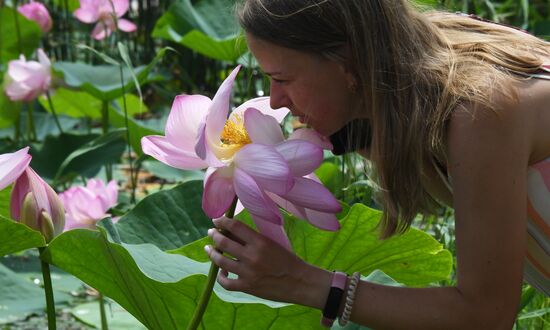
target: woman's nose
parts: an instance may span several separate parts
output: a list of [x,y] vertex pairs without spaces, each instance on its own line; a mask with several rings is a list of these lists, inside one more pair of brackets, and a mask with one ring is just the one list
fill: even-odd
[[286,93],[277,82],[271,82],[270,91],[270,107],[274,109],[276,109],[284,107],[289,107],[291,103],[290,99]]

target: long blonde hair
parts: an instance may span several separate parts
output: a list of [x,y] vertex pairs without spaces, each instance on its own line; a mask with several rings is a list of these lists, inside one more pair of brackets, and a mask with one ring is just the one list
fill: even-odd
[[369,152],[382,197],[380,201],[384,210],[382,236],[387,237],[407,229],[417,213],[430,213],[438,203],[426,190],[422,183],[426,163],[433,159],[445,164],[445,134],[447,124],[454,109],[464,101],[491,107],[492,90],[513,91],[512,82],[523,78],[519,74],[535,73],[542,65],[539,55],[550,55],[550,44],[525,33],[511,33],[510,28],[461,15],[434,11],[421,11],[406,0],[245,0],[238,8],[238,16],[241,24],[248,33],[277,45],[320,55],[339,62],[356,73],[360,101],[371,122],[372,140]]

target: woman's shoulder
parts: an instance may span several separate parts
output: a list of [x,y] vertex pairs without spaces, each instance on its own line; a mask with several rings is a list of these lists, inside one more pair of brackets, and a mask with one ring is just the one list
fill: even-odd
[[[527,165],[550,156],[550,80],[529,79],[516,82],[511,90],[513,94],[508,90],[493,89],[488,95],[490,106],[471,102],[463,102],[452,112],[447,132],[447,149],[449,155],[455,143],[500,144],[499,140],[503,142],[510,136],[514,136],[514,145],[523,149],[528,152],[528,160]],[[510,150],[510,152],[520,152],[517,150]]]

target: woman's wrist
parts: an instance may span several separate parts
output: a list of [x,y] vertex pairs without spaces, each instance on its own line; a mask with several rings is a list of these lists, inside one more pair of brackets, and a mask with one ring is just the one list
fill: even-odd
[[326,300],[330,290],[333,273],[328,271],[306,263],[305,262],[298,273],[297,272],[298,277],[296,282],[296,286],[293,291],[297,294],[295,303],[311,307],[322,310],[326,302]]

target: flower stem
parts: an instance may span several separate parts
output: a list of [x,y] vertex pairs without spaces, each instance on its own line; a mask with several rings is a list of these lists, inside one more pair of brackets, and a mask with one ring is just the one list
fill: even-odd
[[101,329],[104,330],[108,330],[108,325],[105,308],[105,301],[104,297],[102,293],[99,293],[99,301],[100,309],[101,325]]
[[49,91],[46,91],[46,94],[50,109],[51,109],[56,125],[61,135],[63,132],[59,119],[57,115],[54,107],[51,98]]
[[131,146],[130,131],[128,118],[128,114],[124,83],[124,78],[122,65],[119,65],[119,70],[121,82],[122,94],[124,112],[126,132],[127,136],[128,158],[130,171],[131,193],[130,199],[131,203],[135,203],[136,199],[136,185],[133,179],[133,175],[134,171],[133,166],[132,150]]
[[[106,135],[109,131],[109,104],[107,101],[103,101],[102,104],[102,129],[103,135]],[[106,175],[107,181],[111,180],[113,175],[112,170],[112,164],[108,163],[110,164],[105,164]]]
[[33,105],[29,103],[25,103],[26,109],[27,109],[28,121],[28,135],[29,141],[35,141],[37,137],[36,131],[34,123],[33,112]]
[[[56,330],[56,319],[55,306],[52,286],[50,272],[49,264],[45,262],[41,259],[41,267],[43,278],[45,292],[46,298],[46,302],[48,322],[48,330]],[[45,248],[42,247],[38,249],[41,255],[44,252]]]
[[[196,330],[201,322],[204,313],[207,307],[210,297],[212,293],[216,278],[218,273],[219,267],[213,263],[211,264],[206,284],[201,295],[193,316],[190,323],[187,328],[187,330]],[[233,218],[238,200],[236,196],[234,201],[226,213],[225,216],[229,218]]]
[[23,50],[21,34],[19,22],[19,18],[18,16],[19,14],[17,10],[18,5],[18,1],[14,1],[13,8],[14,19],[16,31],[17,42],[19,54],[23,54]]

